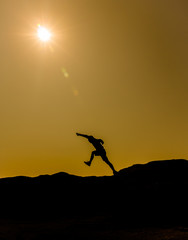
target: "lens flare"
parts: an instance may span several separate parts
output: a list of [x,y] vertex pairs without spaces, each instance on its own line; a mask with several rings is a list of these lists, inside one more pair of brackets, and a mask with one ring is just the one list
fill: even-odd
[[40,25],[38,25],[37,33],[38,37],[41,41],[46,42],[50,40],[51,36],[51,35],[50,31],[46,28]]

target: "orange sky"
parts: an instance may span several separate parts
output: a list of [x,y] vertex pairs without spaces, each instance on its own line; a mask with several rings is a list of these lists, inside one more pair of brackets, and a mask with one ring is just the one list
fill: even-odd
[[[9,0],[0,2],[0,62],[0,133],[0,177],[21,175],[36,176],[40,174],[50,174],[62,171],[83,176],[88,175],[111,175],[111,169],[97,156],[90,168],[82,163],[89,159],[93,147],[84,139],[77,137],[74,133],[79,132],[93,135],[104,140],[109,159],[114,165],[117,170],[138,163],[143,163],[153,160],[177,158],[188,158],[187,146],[188,118],[187,104],[188,76],[187,57],[188,27],[188,3],[184,0],[115,0],[24,0],[20,1]],[[43,45],[35,35],[37,24],[43,24],[49,27],[53,33],[52,41]]]

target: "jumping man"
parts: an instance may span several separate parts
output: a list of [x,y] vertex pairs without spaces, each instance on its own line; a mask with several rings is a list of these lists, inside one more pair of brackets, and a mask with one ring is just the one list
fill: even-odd
[[89,161],[85,161],[84,163],[89,166],[90,166],[92,161],[95,155],[96,156],[101,156],[101,157],[106,164],[108,164],[108,165],[112,170],[115,175],[117,172],[114,168],[114,167],[110,161],[108,159],[106,155],[106,152],[103,146],[101,145],[104,144],[103,140],[101,139],[97,139],[92,136],[89,136],[84,134],[76,133],[77,136],[81,136],[88,139],[89,142],[94,146],[96,150],[94,151],[92,151],[91,156]]

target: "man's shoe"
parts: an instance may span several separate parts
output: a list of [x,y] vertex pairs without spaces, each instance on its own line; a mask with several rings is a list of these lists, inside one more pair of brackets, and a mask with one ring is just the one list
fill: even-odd
[[92,164],[88,161],[84,161],[85,164],[89,166]]

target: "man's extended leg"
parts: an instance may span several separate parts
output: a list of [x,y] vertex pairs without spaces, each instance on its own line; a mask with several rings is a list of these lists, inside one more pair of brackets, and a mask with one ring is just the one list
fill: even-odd
[[97,156],[97,151],[93,151],[91,154],[90,160],[88,161],[84,161],[85,164],[89,166],[90,166],[93,159],[96,154]]
[[104,162],[108,164],[108,165],[112,170],[114,175],[115,174],[118,172],[114,169],[114,167],[110,161],[108,159],[106,155],[101,155],[102,158]]

